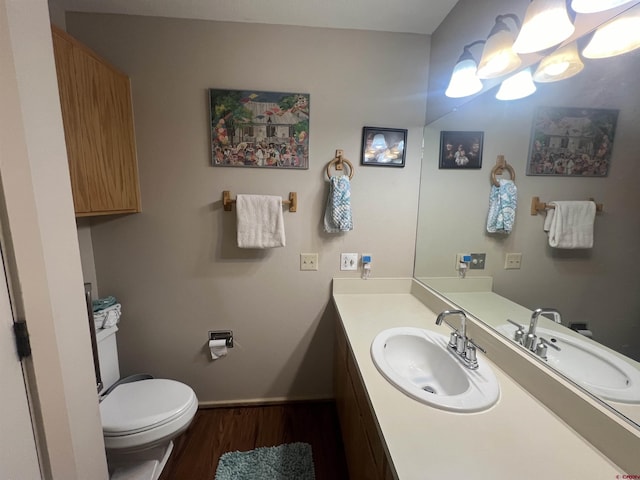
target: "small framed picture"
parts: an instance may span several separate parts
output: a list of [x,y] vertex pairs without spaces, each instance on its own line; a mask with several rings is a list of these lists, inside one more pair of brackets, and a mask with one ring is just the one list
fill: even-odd
[[477,131],[466,132],[460,131],[441,131],[439,169],[480,169],[482,165],[482,161],[483,139],[484,133]]
[[404,167],[405,163],[405,148],[407,137],[407,129],[380,128],[376,127],[364,127],[363,129],[361,165]]

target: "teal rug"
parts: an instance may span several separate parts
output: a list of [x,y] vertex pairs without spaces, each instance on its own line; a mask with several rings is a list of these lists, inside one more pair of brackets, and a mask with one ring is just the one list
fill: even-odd
[[214,480],[315,480],[311,445],[304,443],[292,443],[271,447],[263,447],[245,452],[227,452],[220,457]]

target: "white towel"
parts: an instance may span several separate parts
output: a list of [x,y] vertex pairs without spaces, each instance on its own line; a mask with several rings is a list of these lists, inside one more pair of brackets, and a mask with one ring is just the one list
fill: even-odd
[[282,208],[282,198],[277,196],[255,195],[244,195],[238,194],[236,202],[237,216],[237,242],[239,248],[268,248],[285,246],[285,235]]
[[591,201],[560,201],[551,203],[555,208],[547,210],[544,226],[544,230],[548,233],[550,246],[555,248],[566,249],[571,249],[592,248],[593,244],[593,231],[596,208],[595,203]]
[[94,312],[93,315],[95,325],[95,329],[108,328],[118,324],[121,314],[121,304],[117,303],[116,304],[101,310]]

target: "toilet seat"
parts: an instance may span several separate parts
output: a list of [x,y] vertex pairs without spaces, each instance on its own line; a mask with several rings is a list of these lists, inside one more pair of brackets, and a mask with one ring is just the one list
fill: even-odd
[[191,388],[179,382],[166,379],[148,379],[119,385],[99,403],[106,449],[115,449],[147,448],[174,437],[188,427],[197,409],[197,398]]

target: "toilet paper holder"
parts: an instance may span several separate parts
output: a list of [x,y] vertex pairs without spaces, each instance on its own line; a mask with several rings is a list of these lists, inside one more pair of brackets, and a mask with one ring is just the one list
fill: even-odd
[[214,340],[220,340],[224,339],[227,348],[233,348],[233,332],[230,330],[213,330],[208,332],[209,341]]

